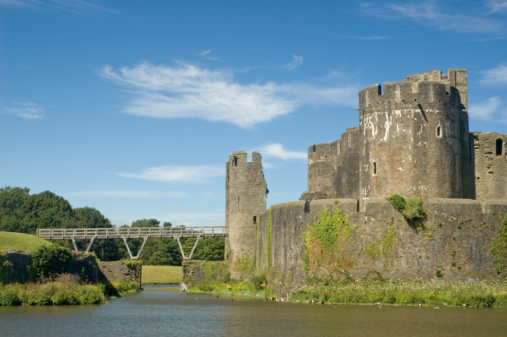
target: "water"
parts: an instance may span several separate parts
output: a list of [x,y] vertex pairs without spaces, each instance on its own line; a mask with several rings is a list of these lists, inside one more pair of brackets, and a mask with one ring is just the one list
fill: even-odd
[[266,302],[261,300],[229,299],[182,293],[176,288],[154,286],[145,288],[145,292],[114,300],[104,305],[94,306],[0,307],[0,336],[157,336],[379,336],[507,336],[507,309],[442,308],[394,307],[384,306],[381,310],[376,306],[341,306],[297,304]]

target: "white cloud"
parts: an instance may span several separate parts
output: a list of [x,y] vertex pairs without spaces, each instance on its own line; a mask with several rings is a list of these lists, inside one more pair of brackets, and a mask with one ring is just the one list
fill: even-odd
[[5,113],[13,114],[21,118],[26,119],[34,120],[43,118],[43,115],[45,111],[42,107],[32,102],[20,102],[7,107],[3,107],[2,110]]
[[479,118],[477,119],[487,120],[491,118],[497,111],[498,107],[501,105],[501,101],[500,97],[492,97],[486,100],[486,101],[474,104],[470,104],[469,111],[469,116],[473,118]]
[[216,176],[223,176],[225,172],[223,167],[200,165],[202,166],[168,166],[147,168],[140,173],[118,173],[119,176],[130,178],[167,182],[182,182],[197,183],[204,182]]
[[144,63],[132,68],[124,67],[116,71],[109,66],[105,66],[101,72],[101,76],[118,84],[129,87],[134,97],[124,108],[124,112],[135,115],[158,118],[199,118],[212,121],[224,121],[246,128],[252,127],[258,123],[265,122],[292,112],[299,107],[306,104],[320,105],[325,104],[355,106],[358,88],[350,86],[342,87],[318,87],[302,84],[288,84],[280,85],[273,82],[249,84],[240,84],[235,81],[232,72],[228,70],[212,70],[204,69],[188,64],[183,64],[175,67],[157,66],[148,63]]
[[284,149],[283,145],[278,143],[274,143],[266,145],[260,148],[259,153],[260,152],[262,156],[273,157],[286,160],[291,159],[300,159],[307,160],[307,153],[305,152],[291,151]]
[[289,70],[293,70],[301,66],[303,62],[303,57],[294,54],[293,56],[293,60],[285,65],[283,67]]
[[396,20],[402,18],[409,19],[420,23],[423,25],[430,26],[443,31],[451,31],[463,33],[491,33],[503,31],[504,26],[503,22],[481,15],[477,12],[473,14],[464,14],[457,12],[454,6],[452,14],[445,13],[441,8],[435,5],[436,1],[428,1],[424,2],[417,2],[398,4],[384,4],[383,2],[381,7],[377,7],[371,3],[361,5],[366,13],[390,20]]
[[486,4],[487,4],[488,7],[490,7],[492,13],[495,12],[499,12],[507,10],[507,1],[505,0],[488,0]]
[[481,72],[485,75],[481,82],[485,84],[492,84],[490,85],[499,84],[503,84],[507,83],[507,65],[499,65],[498,67],[491,69],[485,70],[487,71]]
[[81,191],[70,193],[70,195],[75,196],[83,197],[104,198],[124,198],[135,199],[158,198],[184,198],[188,196],[186,192],[172,191],[167,192],[145,191],[121,190],[87,190],[85,191]]

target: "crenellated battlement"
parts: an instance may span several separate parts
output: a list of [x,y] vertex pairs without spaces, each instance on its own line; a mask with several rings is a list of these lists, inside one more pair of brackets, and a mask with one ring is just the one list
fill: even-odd
[[423,104],[432,106],[445,107],[454,106],[458,108],[466,108],[468,104],[467,83],[466,69],[450,69],[448,75],[442,75],[440,70],[407,76],[404,80],[397,82],[385,82],[383,90],[380,84],[369,86],[360,91],[359,96],[359,106],[361,113],[367,112],[379,106],[399,109],[418,108]]

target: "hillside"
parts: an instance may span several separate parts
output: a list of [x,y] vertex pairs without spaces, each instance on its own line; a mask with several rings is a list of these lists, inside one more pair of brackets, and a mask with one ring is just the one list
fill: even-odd
[[0,251],[7,250],[20,250],[25,251],[32,252],[42,245],[52,245],[48,242],[33,235],[26,234],[13,232],[4,232],[0,231]]

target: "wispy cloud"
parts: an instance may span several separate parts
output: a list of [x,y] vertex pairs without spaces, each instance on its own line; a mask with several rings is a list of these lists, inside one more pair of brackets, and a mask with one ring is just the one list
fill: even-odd
[[124,190],[88,190],[84,191],[79,191],[70,193],[70,195],[75,196],[83,197],[102,198],[123,198],[136,199],[159,198],[183,198],[188,197],[187,193],[178,191],[161,192],[153,191],[146,191]]
[[41,10],[49,10],[64,11],[76,13],[82,13],[88,11],[104,11],[114,13],[115,11],[105,7],[95,2],[84,0],[0,0],[0,6],[6,6],[30,9]]
[[105,66],[100,74],[104,78],[111,80],[118,84],[128,87],[134,98],[124,107],[123,112],[130,114],[158,118],[199,118],[212,121],[223,121],[235,124],[244,128],[249,128],[261,122],[265,122],[292,112],[303,105],[310,104],[314,106],[327,105],[336,105],[355,106],[358,88],[354,86],[332,87],[319,87],[306,84],[293,83],[289,84],[277,84],[273,82],[248,84],[241,84],[235,81],[232,70],[213,70],[203,69],[193,65],[183,64],[174,67],[162,66],[156,66],[149,63],[143,63],[132,68],[124,67],[115,71],[111,66]]
[[262,146],[259,150],[262,156],[273,157],[286,160],[293,159],[300,159],[307,160],[307,153],[305,152],[291,151],[284,148],[282,144],[276,143],[272,143],[274,144],[269,144]]
[[206,50],[202,52],[199,53],[200,56],[205,56],[211,53],[212,51],[212,49],[207,49],[209,50]]
[[303,57],[294,54],[293,56],[293,60],[283,66],[283,68],[285,68],[289,70],[293,70],[301,66],[303,62]]
[[491,13],[498,12],[506,11],[507,9],[507,1],[505,0],[488,0],[487,2],[486,0],[486,5],[490,8],[491,12]]
[[223,176],[225,173],[223,167],[202,165],[200,166],[167,166],[147,168],[140,173],[118,173],[119,176],[130,178],[167,182],[175,182],[198,183],[205,182],[214,177],[219,176]]
[[473,104],[470,104],[469,113],[470,117],[485,120],[489,120],[496,113],[498,109],[501,104],[501,98],[496,96],[497,97],[492,97],[487,99],[486,101]]
[[493,85],[498,84],[506,84],[507,82],[507,65],[500,65],[495,68],[489,69],[482,72],[484,76],[481,82],[485,84]]
[[433,27],[442,31],[451,31],[463,33],[500,33],[504,28],[506,24],[493,18],[483,15],[479,12],[472,14],[468,14],[457,12],[455,6],[452,13],[446,13],[441,6],[434,1],[427,1],[425,2],[416,2],[399,4],[393,3],[384,3],[380,6],[372,3],[362,3],[362,9],[368,14],[390,20],[406,19],[415,21],[423,25]]
[[32,102],[18,102],[20,103],[15,103],[10,106],[0,108],[4,113],[13,114],[21,118],[25,119],[34,120],[43,118],[43,115],[45,111],[44,108]]

